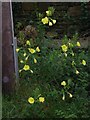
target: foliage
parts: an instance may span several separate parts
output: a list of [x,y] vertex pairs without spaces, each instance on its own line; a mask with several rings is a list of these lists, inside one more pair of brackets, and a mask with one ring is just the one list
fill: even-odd
[[18,52],[19,62],[19,73],[21,81],[20,82],[20,86],[18,91],[16,91],[15,95],[12,95],[12,98],[7,96],[2,98],[4,99],[3,106],[3,117],[6,118],[60,118],[70,118],[68,119],[77,118],[86,118],[90,117],[89,114],[89,102],[90,98],[88,95],[87,87],[89,83],[88,60],[88,51],[81,48],[81,44],[78,40],[78,33],[74,34],[72,38],[71,39],[66,36],[68,35],[65,35],[62,39],[62,43],[60,47],[56,49],[53,47],[51,50],[48,46],[49,38],[45,38],[45,26],[49,25],[49,27],[51,27],[49,23],[52,18],[51,18],[52,13],[54,13],[54,9],[52,7],[48,9],[48,12],[46,12],[46,16],[44,17],[39,18],[36,24],[38,29],[38,36],[34,39],[30,38],[28,39],[24,38],[25,42],[23,43],[25,44],[20,44],[16,50]]
[[[90,116],[89,106],[89,102],[90,98],[86,96],[86,92],[84,91],[82,91],[83,95],[80,95],[75,98],[75,97],[69,100],[62,101],[60,94],[58,94],[58,92],[55,88],[52,90],[49,84],[45,83],[44,84],[37,80],[33,79],[32,81],[31,77],[29,80],[27,79],[22,80],[24,81],[20,81],[20,85],[19,89],[14,95],[10,96],[3,96],[3,100],[2,98],[3,104],[3,109],[2,107],[3,114],[3,118],[70,118],[68,119],[77,118],[87,118],[87,120]],[[38,99],[38,97],[41,93],[42,96],[44,96],[45,100],[43,103],[38,102],[40,101],[33,103],[35,104],[31,104],[28,102],[28,98],[31,96],[35,99],[39,100]]]
[[[76,52],[78,48],[77,43],[79,43],[74,40],[75,38],[75,36],[70,40],[71,39],[67,40],[69,39],[65,36],[62,41],[63,43],[59,50],[55,50],[51,51],[47,49],[47,52],[45,49],[44,55],[42,51],[44,49],[41,49],[41,58],[40,56],[41,61],[39,67],[37,71],[38,71],[38,77],[41,73],[43,75],[41,76],[40,76],[39,80],[42,79],[43,81],[51,84],[51,86],[55,86],[61,95],[62,97],[63,95],[62,99],[65,99],[65,95],[67,98],[67,96],[72,97],[74,94],[76,90],[77,92],[78,87],[79,87],[82,89],[80,90],[85,89],[85,88],[88,84],[88,73],[87,71],[88,53],[84,52],[86,51],[79,50]],[[77,46],[77,49],[74,48]],[[64,82],[64,84],[61,83]],[[67,46],[66,48],[64,47]],[[85,65],[84,63],[85,61]]]

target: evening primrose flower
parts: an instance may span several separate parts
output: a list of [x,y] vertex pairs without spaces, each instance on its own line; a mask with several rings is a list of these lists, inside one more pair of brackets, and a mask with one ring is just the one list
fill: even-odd
[[34,59],[34,63],[37,63],[37,61],[35,57]]
[[57,23],[56,22],[56,20],[52,20],[53,24]]
[[32,48],[28,48],[29,52],[33,54],[34,52],[35,54],[35,50]]
[[17,47],[16,52],[19,52],[20,49],[18,48]]
[[20,60],[20,63],[24,63],[24,61],[22,60]]
[[61,46],[63,52],[65,52],[69,49],[68,48],[65,44]]
[[30,70],[31,73],[33,73],[33,70]]
[[24,65],[23,70],[27,71],[28,70],[30,69],[30,66],[28,65]]
[[37,52],[40,52],[40,48],[38,46],[36,49]]
[[22,72],[22,68],[20,71],[19,69],[19,73]]
[[43,97],[39,97],[39,102],[43,102],[42,103],[45,101],[45,98]]
[[62,84],[60,85],[66,86],[66,82],[64,81],[60,83]]
[[30,45],[30,41],[28,39],[26,42],[27,45]]
[[63,54],[66,56],[64,57],[67,57],[67,53]]
[[77,42],[77,46],[80,47],[81,46],[80,42]]
[[69,97],[72,98],[74,96],[70,93],[69,92]]
[[29,56],[28,56],[24,59],[27,61]]
[[82,60],[82,64],[85,66],[86,65],[86,61],[84,60]]
[[62,100],[65,100],[65,95],[63,94]]
[[25,58],[26,54],[26,53],[23,54]]
[[49,20],[48,17],[44,17],[46,18],[42,18],[42,20],[41,20],[43,24],[48,24]]
[[76,70],[76,74],[79,74],[79,72],[80,71]]
[[31,98],[28,98],[28,102],[31,104],[33,104],[35,101],[33,97],[29,97]]
[[72,94],[68,92],[70,98],[74,97],[73,96]]
[[49,11],[46,11],[47,16],[49,13]]
[[49,22],[49,26],[52,26],[53,25],[52,22]]

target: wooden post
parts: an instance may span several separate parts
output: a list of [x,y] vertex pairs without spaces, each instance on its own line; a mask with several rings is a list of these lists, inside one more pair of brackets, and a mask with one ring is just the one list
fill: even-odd
[[2,119],[2,2],[0,2],[0,120]]
[[14,62],[14,58],[13,45],[12,47],[13,41],[12,26],[11,16],[10,3],[11,2],[3,2],[2,5],[2,84],[3,92],[6,93],[10,94],[14,91],[15,85],[15,69]]

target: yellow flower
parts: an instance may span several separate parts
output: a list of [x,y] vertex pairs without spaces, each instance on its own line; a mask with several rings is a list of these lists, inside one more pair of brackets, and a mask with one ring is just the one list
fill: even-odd
[[42,18],[42,20],[41,20],[43,24],[48,24],[49,20],[48,17],[44,17],[46,18]]
[[46,11],[47,16],[49,16],[50,11]]
[[68,92],[70,98],[74,97],[73,96],[72,94]]
[[86,61],[84,60],[82,60],[82,64],[85,66],[86,65]]
[[81,46],[80,42],[77,42],[77,46],[80,47]]
[[32,48],[28,48],[29,52],[33,54],[34,52],[35,54],[35,50]]
[[25,58],[26,54],[26,53],[23,54]]
[[36,49],[37,52],[40,52],[40,50],[38,46]]
[[29,71],[30,67],[29,65],[25,65],[23,68],[23,70],[27,71],[28,69]]
[[61,47],[63,52],[65,52],[69,49],[68,48],[66,45],[62,45]]
[[24,61],[22,60],[20,60],[20,63],[24,63]]
[[26,42],[27,45],[30,45],[30,41],[28,39]]
[[24,59],[27,61],[29,56],[28,56]]
[[43,102],[42,103],[45,101],[45,98],[43,97],[39,97],[39,102]]
[[65,100],[65,95],[63,95],[62,100]]
[[65,57],[67,57],[67,53],[64,53]]
[[73,97],[71,93],[70,92],[69,96],[71,99]]
[[56,22],[56,20],[52,20],[53,24],[57,23]]
[[29,97],[31,98],[28,98],[28,102],[31,104],[33,104],[35,101],[33,97]]
[[80,71],[76,70],[76,74],[79,74],[79,72]]
[[29,70],[31,71],[32,74],[33,72],[33,70]]
[[37,61],[34,57],[34,63],[37,63]]
[[20,71],[19,69],[19,73],[22,72],[22,68]]
[[49,26],[52,26],[53,25],[52,22],[49,22]]
[[60,83],[62,84],[60,85],[66,86],[66,82],[64,81]]
[[16,52],[19,52],[20,49],[18,48],[17,47]]

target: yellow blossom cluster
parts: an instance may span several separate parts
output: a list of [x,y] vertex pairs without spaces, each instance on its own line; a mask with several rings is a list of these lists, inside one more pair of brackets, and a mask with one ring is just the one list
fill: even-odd
[[46,17],[42,18],[41,21],[43,24],[49,24],[47,25],[52,26],[54,24],[56,24],[56,20],[51,18],[52,14],[53,14],[52,10],[47,10],[46,13]]
[[[30,97],[29,96],[28,101],[30,104],[34,104],[35,100],[33,97]],[[43,97],[39,97],[38,100],[39,102],[43,103],[45,100],[45,98]]]
[[[26,71],[31,71],[29,72],[33,73],[33,70],[31,70],[30,65],[27,63],[26,63],[29,58],[30,55],[28,53],[28,56],[26,51],[24,51],[23,56],[25,57],[23,61],[23,59],[20,60],[20,63],[24,64],[23,68],[19,70],[19,73],[23,71],[23,70]],[[30,53],[33,54],[37,52],[40,52],[40,49],[37,45],[36,49],[31,48],[27,48]],[[37,60],[34,56],[33,61],[36,65],[37,61]],[[26,43],[26,45],[31,45],[29,40],[27,40]],[[19,52],[21,50],[18,48],[17,47],[16,52]],[[25,61],[24,62],[24,60],[25,60]]]
[[47,25],[52,26],[54,24],[56,24],[56,20],[54,19],[50,19],[47,17],[43,18],[42,18],[41,22],[44,24],[49,24]]
[[[64,88],[63,89],[63,90],[67,88],[65,86],[67,85],[66,81],[62,81],[61,84]],[[65,100],[65,92],[64,90],[63,93],[62,100]],[[71,93],[67,92],[66,93],[70,95],[69,96],[71,99],[73,96]]]
[[[73,48],[74,46],[74,44],[69,41],[68,44],[63,44],[61,47],[63,52],[67,52],[68,50],[68,48]],[[76,46],[80,47],[81,46],[80,42],[77,41]],[[71,56],[74,56],[73,50],[71,54],[73,55]]]
[[38,47],[36,47],[36,50],[32,48],[28,48],[29,52],[32,54],[33,54],[37,51],[38,52],[40,52],[40,48]]

